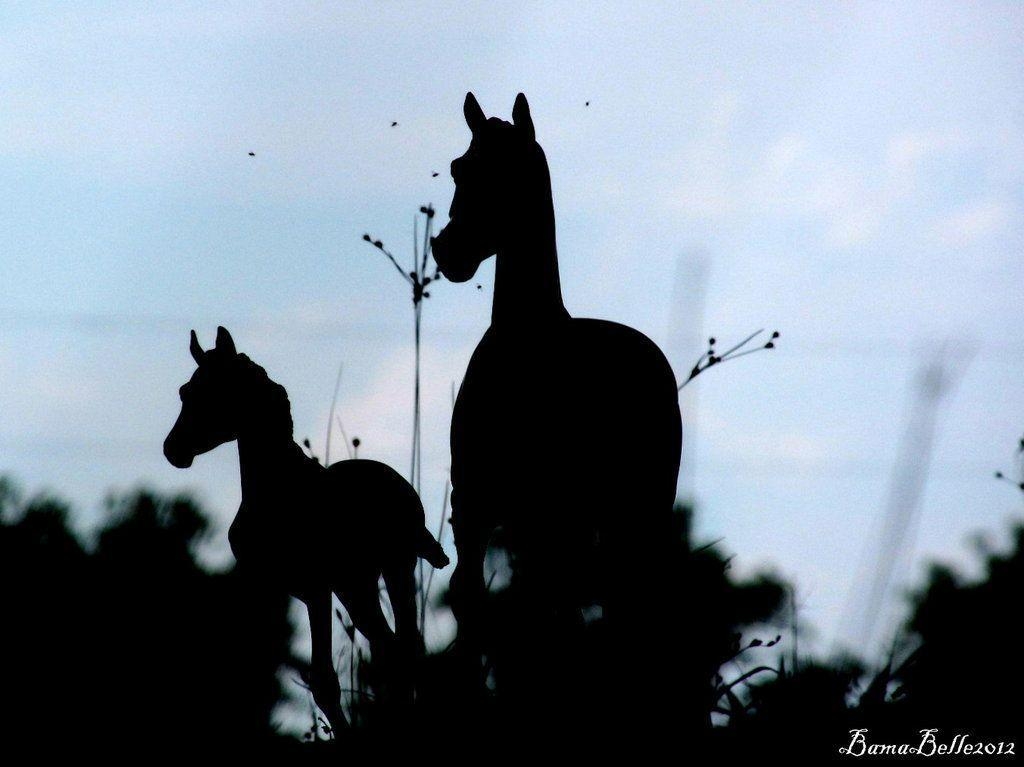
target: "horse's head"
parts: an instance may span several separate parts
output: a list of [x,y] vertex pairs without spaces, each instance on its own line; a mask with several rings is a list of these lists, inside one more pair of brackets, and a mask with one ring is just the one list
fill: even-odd
[[467,152],[451,163],[451,174],[456,186],[449,214],[450,221],[432,241],[433,255],[444,276],[454,282],[464,282],[474,275],[480,263],[503,249],[516,226],[522,226],[525,214],[535,212],[538,202],[550,207],[550,179],[544,154],[535,139],[535,132],[526,97],[520,93],[516,98],[512,112],[513,123],[486,117],[472,93],[467,93],[464,105],[464,116],[473,136]]
[[240,362],[233,340],[226,329],[218,327],[215,348],[205,351],[201,348],[194,329],[191,333],[190,351],[198,366],[192,377],[179,391],[182,407],[177,420],[164,442],[164,455],[177,468],[189,468],[196,456],[238,437],[238,407],[237,384]]

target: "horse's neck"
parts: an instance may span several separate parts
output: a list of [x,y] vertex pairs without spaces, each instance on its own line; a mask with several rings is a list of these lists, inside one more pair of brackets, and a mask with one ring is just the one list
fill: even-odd
[[553,207],[550,202],[550,192],[546,193],[521,226],[509,236],[508,241],[497,252],[494,294],[492,308],[492,326],[503,330],[537,328],[569,317],[562,298],[557,255]]
[[239,463],[241,478],[243,504],[251,505],[266,494],[267,489],[279,489],[286,483],[288,475],[296,471],[305,458],[289,434],[271,434],[257,428],[241,431],[238,438]]

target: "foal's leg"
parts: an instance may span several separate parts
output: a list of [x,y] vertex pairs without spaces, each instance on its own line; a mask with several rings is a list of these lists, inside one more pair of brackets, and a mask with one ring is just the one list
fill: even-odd
[[349,614],[356,629],[367,638],[370,644],[373,677],[375,681],[375,693],[386,704],[391,692],[389,681],[393,665],[395,638],[382,611],[377,578],[361,578],[357,583],[351,583],[336,592]]
[[356,583],[335,591],[348,612],[357,630],[369,640],[372,653],[375,645],[393,643],[394,636],[382,611],[376,578],[365,578]]
[[415,571],[416,557],[399,557],[385,567],[382,571],[395,619],[397,645],[391,677],[394,684],[396,697],[408,703],[412,703],[415,689],[415,669],[417,656],[423,651],[422,637],[419,630],[417,618]]
[[383,576],[395,618],[395,635],[402,648],[418,649],[421,644],[422,637],[419,632],[417,616],[415,572],[416,557],[400,557],[383,568]]
[[324,591],[305,597],[310,624],[312,644],[311,673],[311,687],[316,703],[327,717],[332,727],[336,729],[346,727],[347,723],[341,708],[340,699],[341,693],[339,681],[332,662],[332,604],[330,591]]

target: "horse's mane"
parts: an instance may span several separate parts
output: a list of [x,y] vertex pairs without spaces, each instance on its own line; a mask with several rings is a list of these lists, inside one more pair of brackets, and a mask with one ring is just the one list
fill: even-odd
[[284,387],[270,379],[264,368],[254,362],[244,354],[238,354],[237,358],[240,365],[240,378],[244,388],[247,408],[251,416],[262,420],[270,433],[278,434],[283,433],[292,438],[293,426],[288,395]]

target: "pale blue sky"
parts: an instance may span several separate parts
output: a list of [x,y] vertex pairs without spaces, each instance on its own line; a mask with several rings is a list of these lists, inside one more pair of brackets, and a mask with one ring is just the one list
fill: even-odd
[[[413,212],[430,200],[444,215],[453,189],[445,169],[469,142],[460,109],[465,92],[473,89],[487,113],[508,118],[515,93],[525,91],[552,168],[564,293],[571,312],[632,323],[660,343],[680,374],[693,365],[701,331],[729,341],[763,325],[783,331],[780,349],[711,371],[694,384],[699,425],[689,431],[688,458],[703,537],[721,537],[741,570],[768,564],[798,583],[805,617],[829,637],[882,507],[915,369],[942,339],[956,339],[976,352],[943,412],[914,558],[963,557],[968,534],[983,528],[1001,534],[1020,502],[991,472],[1008,465],[1024,424],[1024,326],[1021,309],[1024,186],[1024,6],[1014,3],[433,4],[375,4],[74,4],[5,3],[0,13],[0,466],[30,489],[48,487],[69,496],[93,520],[105,491],[137,484],[195,489],[226,527],[238,502],[237,460],[231,447],[201,458],[187,474],[166,465],[159,447],[177,412],[177,388],[191,373],[188,330],[210,344],[218,323],[291,394],[297,439],[309,435],[320,455],[337,365],[346,365],[339,410],[362,452],[406,470],[411,409],[411,309],[403,282],[359,237],[371,231],[399,254],[410,254]],[[436,516],[444,484],[450,393],[489,317],[490,263],[474,285],[438,285],[425,309],[425,505]],[[706,262],[704,332],[690,318],[699,286],[678,280],[699,258]]]

